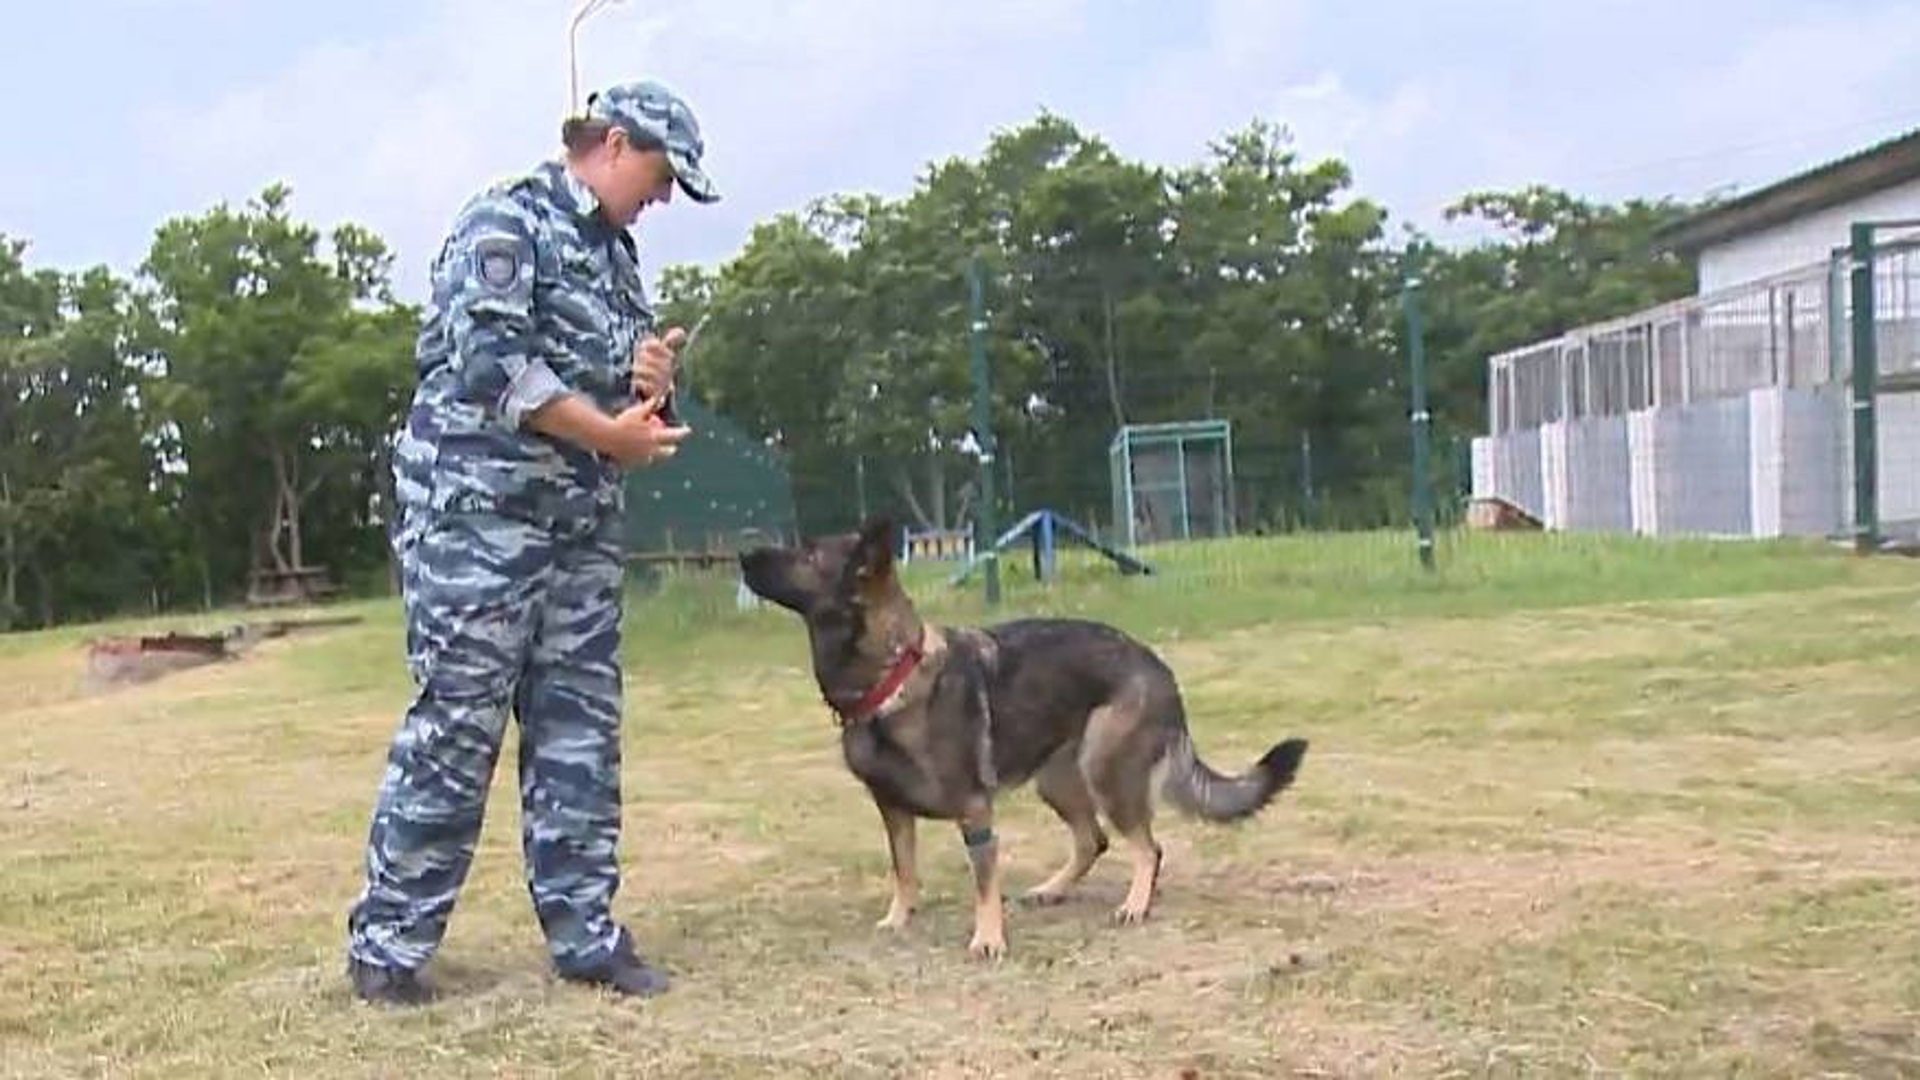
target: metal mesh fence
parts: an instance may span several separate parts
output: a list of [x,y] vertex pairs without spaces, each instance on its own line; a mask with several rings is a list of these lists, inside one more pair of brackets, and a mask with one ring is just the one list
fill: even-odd
[[1234,533],[1232,505],[1232,426],[1224,421],[1125,426],[1116,434],[1109,450],[1112,493],[1111,533],[1128,547],[1165,541],[1218,538]]
[[[1851,306],[1845,260],[1837,253],[1832,260],[1724,291],[1675,302],[1496,355],[1488,361],[1490,434],[1498,435],[1567,420],[1620,415],[1653,407],[1682,405],[1739,395],[1763,387],[1817,387],[1847,381],[1851,352],[1847,329]],[[1876,329],[1879,336],[1879,371],[1883,377],[1920,374],[1920,239],[1888,243],[1875,254]]]
[[[1476,443],[1475,492],[1514,504],[1554,528],[1729,536],[1840,535],[1851,530],[1855,509],[1852,305],[1849,259],[1839,252],[1830,261],[1727,290],[1654,308],[1492,357],[1488,362],[1489,434]],[[1920,523],[1920,289],[1920,240],[1908,235],[1880,245],[1873,258],[1876,365],[1875,495],[1882,524],[1898,528]]]
[[699,434],[670,459],[630,474],[626,484],[626,543],[640,560],[673,556],[731,552],[746,540],[791,538],[798,523],[788,464],[736,423],[692,399],[675,402],[681,418]]

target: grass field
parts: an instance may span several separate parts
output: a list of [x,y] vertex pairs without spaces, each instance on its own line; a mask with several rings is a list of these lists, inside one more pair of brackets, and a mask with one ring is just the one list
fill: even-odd
[[[922,831],[923,910],[902,936],[873,930],[887,900],[883,835],[870,802],[839,764],[833,730],[806,674],[803,637],[784,613],[734,611],[730,581],[675,581],[635,594],[629,613],[623,916],[678,981],[666,999],[628,1004],[552,981],[522,883],[510,743],[475,868],[432,976],[449,993],[430,1009],[402,1014],[355,1005],[342,979],[342,935],[381,759],[406,697],[396,608],[368,602],[363,626],[269,643],[242,661],[100,696],[80,693],[81,643],[96,627],[0,640],[0,1072],[25,1076],[1501,1076],[1915,1076],[1920,1065],[1920,565],[1787,545],[1658,545],[1552,536],[1449,538],[1434,577],[1420,575],[1401,536],[1241,541],[1165,554],[1153,579],[1122,579],[1080,562],[1051,590],[1012,580],[1007,612],[1062,611],[1110,619],[1161,647],[1183,679],[1202,754],[1234,771],[1283,734],[1313,740],[1298,786],[1254,823],[1222,831],[1163,815],[1164,888],[1153,920],[1135,929],[1108,925],[1127,867],[1111,855],[1067,906],[1010,912],[1009,957],[996,966],[969,961],[966,860],[944,828]],[[1068,837],[1028,790],[1001,803],[1010,892],[1035,884],[1064,856]],[[978,619],[979,600],[915,574],[922,606],[945,618]]]

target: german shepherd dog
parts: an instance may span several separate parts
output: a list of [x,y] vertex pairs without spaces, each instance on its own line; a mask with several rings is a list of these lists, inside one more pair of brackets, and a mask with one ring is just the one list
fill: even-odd
[[873,520],[852,534],[809,541],[795,548],[763,547],[739,555],[745,584],[755,594],[803,617],[818,687],[839,719],[844,762],[871,792],[887,834],[892,864],[892,899],[880,929],[905,928],[917,900],[916,819],[957,821],[972,866],[975,922],[969,952],[978,958],[998,959],[1006,947],[998,850],[993,831],[993,797],[1032,778],[1040,796],[1072,830],[1073,853],[1053,876],[1023,897],[1036,904],[1058,904],[1110,846],[1100,816],[1125,840],[1132,862],[1131,884],[1114,917],[1123,924],[1143,921],[1153,904],[1163,854],[1150,829],[1157,778],[1160,796],[1187,813],[1210,822],[1230,822],[1253,815],[1292,782],[1308,745],[1304,738],[1281,741],[1242,776],[1222,777],[1199,759],[1188,732],[1180,693],[1171,670],[1148,648],[1108,625],[1072,619],[1026,619],[980,628],[941,627],[922,621],[895,574],[896,531],[886,520]]

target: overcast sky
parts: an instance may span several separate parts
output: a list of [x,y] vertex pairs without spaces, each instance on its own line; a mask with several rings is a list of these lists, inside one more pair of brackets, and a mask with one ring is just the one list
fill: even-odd
[[[580,38],[583,87],[647,75],[679,87],[703,120],[710,171],[728,198],[715,208],[680,200],[638,226],[650,272],[677,261],[717,262],[738,250],[754,221],[837,190],[905,191],[928,159],[980,151],[993,130],[1053,109],[1135,157],[1175,164],[1198,159],[1209,140],[1260,115],[1290,127],[1305,156],[1342,155],[1355,169],[1357,190],[1386,204],[1397,220],[1435,227],[1443,204],[1462,190],[1549,181],[1595,196],[1683,194],[1760,184],[1920,124],[1920,4],[1910,0],[1583,1],[1145,0],[631,0],[589,21]],[[412,299],[448,217],[471,189],[551,154],[567,104],[566,25],[575,0],[24,0],[10,5],[0,43],[0,232],[30,240],[36,265],[134,267],[162,219],[248,198],[276,179],[292,185],[296,214],[323,227],[348,219],[374,228],[398,250],[400,291]]]

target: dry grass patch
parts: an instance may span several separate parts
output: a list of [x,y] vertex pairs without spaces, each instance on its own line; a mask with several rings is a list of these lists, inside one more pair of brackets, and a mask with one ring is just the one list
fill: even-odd
[[[1509,610],[1456,579],[1430,588],[1342,556],[1321,594],[1310,567],[1250,571],[1212,622],[1173,594],[1099,585],[1042,599],[1119,621],[1164,647],[1183,680],[1202,754],[1235,770],[1285,733],[1314,740],[1299,784],[1264,819],[1227,831],[1166,819],[1167,872],[1155,920],[1131,931],[1107,923],[1127,878],[1124,860],[1108,858],[1066,906],[1010,912],[1010,958],[991,968],[969,962],[966,865],[949,827],[923,827],[924,909],[904,935],[875,933],[887,894],[878,815],[839,762],[832,729],[804,675],[804,641],[783,617],[725,613],[674,622],[671,593],[633,607],[621,912],[679,980],[669,997],[639,1006],[556,984],[548,975],[521,874],[512,742],[504,755],[477,861],[432,977],[450,994],[422,1012],[391,1014],[353,1005],[341,977],[342,932],[383,753],[407,694],[392,608],[370,604],[368,625],[268,645],[244,660],[93,698],[75,693],[77,634],[7,641],[0,668],[13,687],[0,718],[0,1074],[26,1076],[1116,1076],[1896,1076],[1920,1074],[1920,733],[1920,685],[1912,677],[1920,586],[1886,564],[1805,572],[1769,551],[1757,586],[1739,588],[1737,556],[1698,555],[1637,577],[1607,562],[1603,580],[1642,584],[1631,604],[1579,598],[1597,555],[1573,548],[1559,568],[1501,549],[1540,590]],[[1029,792],[1003,810],[1010,892],[1040,881],[1066,853],[1067,835]],[[1724,595],[1651,603],[1644,592],[1683,573],[1725,583]]]

